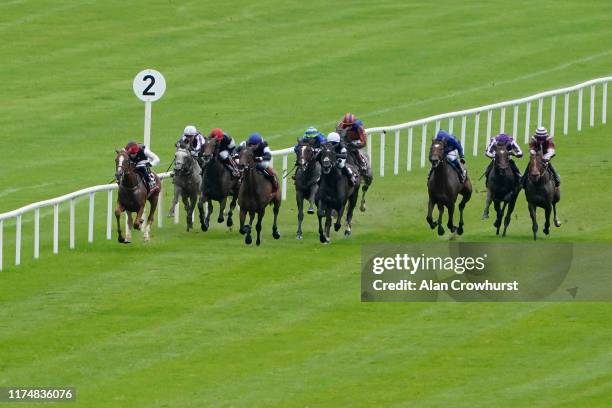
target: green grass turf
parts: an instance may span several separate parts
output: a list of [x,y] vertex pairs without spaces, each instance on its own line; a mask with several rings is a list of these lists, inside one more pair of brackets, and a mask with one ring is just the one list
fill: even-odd
[[[370,193],[368,213],[356,215],[353,238],[345,240],[336,235],[331,246],[317,244],[314,217],[306,218],[304,242],[295,242],[295,205],[290,197],[280,210],[281,241],[272,241],[268,215],[262,248],[245,247],[240,236],[216,225],[207,233],[188,233],[166,221],[163,229],[154,228],[152,243],[123,246],[103,240],[106,196],[97,195],[95,243],[85,244],[87,202],[78,203],[77,251],[67,250],[67,208],[62,207],[60,256],[50,255],[51,213],[43,211],[41,260],[31,261],[31,216],[24,218],[23,266],[5,268],[0,277],[0,385],[70,385],[78,388],[78,406],[371,406],[375,405],[464,406],[609,406],[612,388],[609,305],[604,303],[425,304],[360,304],[359,299],[360,244],[371,242],[442,241],[426,225],[425,170],[418,169],[418,148],[413,158],[414,172],[405,172],[406,134],[402,134],[401,176],[391,177],[392,135],[387,135],[387,176],[377,177]],[[111,179],[114,149],[142,133],[143,105],[132,95],[131,80],[138,71],[150,66],[163,72],[169,86],[163,99],[153,105],[153,149],[163,157],[161,171],[170,163],[173,142],[187,122],[205,129],[221,125],[239,139],[258,129],[276,149],[287,147],[311,123],[328,132],[346,109],[355,112],[371,127],[527,95],[611,74],[609,1],[456,3],[450,2],[253,3],[8,1],[0,4],[0,77],[3,83],[0,104],[0,149],[3,163],[0,179],[0,212]],[[577,135],[574,109],[568,137],[557,135],[559,156],[554,160],[563,178],[560,218],[565,223],[545,241],[611,241],[612,224],[605,215],[610,202],[608,149],[603,141],[610,136],[596,111],[597,128],[588,129],[588,93],[584,96],[583,132]],[[479,221],[484,199],[482,180],[466,212],[465,241],[496,241],[490,222]],[[506,241],[530,241],[530,225],[522,194]],[[13,223],[5,225],[4,267],[13,263]],[[487,160],[468,157],[472,178],[480,174]],[[378,146],[374,147],[374,166],[378,168]],[[562,111],[557,105],[557,134]],[[481,117],[481,152],[485,125]],[[471,121],[467,146],[471,153]]]

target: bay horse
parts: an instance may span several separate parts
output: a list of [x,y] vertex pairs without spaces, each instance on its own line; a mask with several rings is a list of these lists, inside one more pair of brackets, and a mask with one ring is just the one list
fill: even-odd
[[[125,150],[116,150],[116,154],[115,162],[116,168],[115,177],[119,187],[118,194],[117,205],[114,211],[117,223],[118,242],[123,243],[127,243],[131,242],[131,229],[140,230],[144,221],[142,217],[147,201],[151,204],[149,214],[143,228],[143,236],[146,243],[150,238],[150,231],[161,190],[161,184],[158,176],[154,174],[156,181],[160,187],[160,191],[147,198],[147,189],[145,185],[146,181],[135,171],[135,163],[132,162]],[[122,212],[126,212],[128,225],[126,229],[126,236],[124,237],[122,232],[120,219]],[[135,220],[132,219],[132,212],[137,214]]]
[[[336,212],[336,221],[334,224],[334,230],[338,231],[341,227],[342,218],[346,209],[346,224],[345,237],[349,237],[352,232],[352,223],[353,212],[359,196],[360,177],[357,166],[347,163],[345,164],[352,167],[354,174],[357,174],[357,179],[354,186],[351,186],[347,177],[343,174],[341,169],[336,165],[336,153],[334,147],[326,143],[323,147],[319,155],[319,160],[322,170],[321,179],[316,199],[319,228],[319,236],[320,242],[325,244],[330,242],[330,231],[332,219],[332,212]],[[325,216],[325,227],[324,229],[322,221]]]
[[[272,229],[272,234],[274,239],[280,239],[280,234],[278,231],[277,220],[281,202],[281,194],[280,189],[273,191],[272,183],[256,168],[256,164],[254,158],[254,147],[250,146],[244,146],[240,152],[238,160],[238,166],[242,174],[242,181],[240,187],[238,198],[238,203],[240,207],[240,233],[245,236],[245,243],[249,245],[252,243],[251,231],[255,214],[257,214],[256,233],[256,245],[260,246],[261,240],[260,236],[262,225],[262,220],[265,214],[266,207],[272,204],[274,217]],[[247,212],[249,216],[249,224],[245,223]]]
[[[346,145],[348,153],[347,156],[347,163],[352,165],[360,173],[360,185],[362,193],[362,196],[360,204],[360,212],[366,212],[366,201],[365,196],[373,181],[373,173],[369,158],[366,154],[361,154],[358,148],[349,142]],[[361,155],[366,162],[365,169],[359,166],[358,155]],[[348,133],[354,130],[349,130]]]
[[543,230],[544,234],[549,235],[551,208],[554,214],[554,223],[556,227],[562,226],[557,217],[556,205],[560,200],[560,192],[559,188],[555,187],[554,181],[548,167],[548,163],[543,160],[541,151],[538,151],[535,155],[531,154],[525,182],[525,194],[532,222],[533,240],[537,239],[538,224],[536,214],[537,207],[543,208],[545,212],[545,224]]
[[520,183],[510,166],[510,153],[505,142],[497,142],[494,147],[495,154],[493,161],[493,166],[487,178],[487,187],[488,191],[487,200],[484,212],[488,214],[488,208],[492,199],[496,213],[496,219],[494,223],[496,230],[496,235],[499,235],[502,219],[504,219],[504,227],[502,235],[505,238],[508,226],[511,220],[511,215],[514,209],[521,187]]
[[[214,138],[206,137],[202,152],[203,173],[200,200],[198,203],[199,217],[202,231],[207,231],[209,228],[210,220],[213,210],[212,200],[219,202],[220,207],[217,222],[221,224],[224,220],[224,212],[226,205],[228,196],[232,197],[227,217],[226,225],[231,230],[233,223],[233,214],[238,198],[240,186],[240,180],[232,176],[231,170],[226,167],[218,157],[219,149],[219,141]],[[207,202],[207,212],[204,217],[204,203]]]
[[[448,221],[447,226],[452,233],[463,234],[463,212],[467,202],[471,199],[472,187],[470,180],[466,177],[465,183],[461,183],[458,173],[447,160],[445,152],[446,142],[434,139],[430,148],[429,159],[432,165],[432,173],[427,182],[429,198],[428,207],[428,211],[426,219],[431,229],[438,228],[437,232],[439,236],[443,235],[445,231],[442,225],[442,219],[445,206],[448,210]],[[459,194],[463,195],[459,205],[459,224],[456,228],[453,223],[455,204]],[[433,221],[432,214],[434,206],[437,206],[439,212],[437,221]]]
[[297,168],[294,179],[295,179],[296,200],[298,211],[298,225],[296,237],[298,240],[302,239],[302,224],[304,216],[304,199],[307,199],[309,203],[308,214],[314,214],[314,205],[315,199],[319,186],[319,182],[321,175],[321,166],[317,159],[317,154],[312,146],[308,143],[299,143],[297,151],[297,160],[296,164]]
[[193,157],[189,151],[183,148],[178,148],[175,153],[174,163],[175,163],[173,180],[174,190],[174,195],[168,216],[173,218],[176,204],[181,197],[185,208],[187,231],[190,231],[193,227],[193,214],[198,201],[202,181],[201,170],[196,158]]

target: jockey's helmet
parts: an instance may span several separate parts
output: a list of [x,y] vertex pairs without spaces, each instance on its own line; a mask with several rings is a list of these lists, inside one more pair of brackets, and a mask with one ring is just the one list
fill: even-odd
[[307,128],[304,133],[304,137],[311,138],[317,136],[319,133],[316,127],[312,126],[311,126]]
[[210,137],[215,139],[219,141],[223,139],[224,135],[224,133],[222,129],[218,128],[213,128],[210,133]]
[[259,145],[263,140],[260,134],[256,133],[254,133],[250,135],[247,141],[247,145]]
[[334,144],[340,143],[340,135],[336,132],[332,132],[328,134],[327,138],[327,142]]
[[198,134],[196,127],[192,125],[187,125],[184,130],[183,134],[186,136],[194,136]]
[[534,136],[538,139],[544,139],[548,138],[549,135],[547,129],[544,127],[541,126],[537,128]]
[[129,155],[134,155],[138,153],[140,149],[139,145],[135,142],[133,141],[131,141],[126,145],[125,150]]
[[342,124],[346,127],[350,126],[354,124],[356,120],[355,116],[351,113],[346,113],[343,118],[342,120]]

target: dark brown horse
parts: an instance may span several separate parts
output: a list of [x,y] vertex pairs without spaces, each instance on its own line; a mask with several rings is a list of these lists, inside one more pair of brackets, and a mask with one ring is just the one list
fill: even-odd
[[[445,206],[448,210],[448,221],[447,226],[452,233],[462,234],[464,222],[463,219],[463,213],[466,203],[470,200],[472,192],[472,186],[470,180],[466,177],[465,183],[461,183],[458,173],[447,160],[445,152],[446,142],[434,139],[430,150],[429,159],[432,165],[432,173],[428,180],[428,190],[429,196],[428,211],[426,219],[431,229],[438,227],[438,235],[443,235],[445,231],[442,225],[442,219]],[[454,226],[453,219],[456,200],[459,194],[463,195],[458,207],[460,216],[458,228]],[[438,207],[438,220],[434,223],[432,215],[434,205]]]
[[[202,180],[201,197],[198,204],[199,216],[202,231],[208,231],[210,220],[213,210],[212,200],[219,202],[220,207],[217,221],[221,224],[224,220],[224,212],[226,205],[228,196],[232,197],[227,217],[227,227],[231,229],[233,225],[233,212],[236,206],[240,187],[240,180],[232,176],[231,170],[226,167],[221,161],[218,156],[219,150],[219,140],[207,137],[202,150],[203,174]],[[204,218],[203,202],[207,202],[207,212]]]
[[[490,202],[492,199],[496,213],[496,220],[493,225],[496,229],[496,235],[499,235],[502,219],[504,219],[504,226],[502,236],[506,236],[507,229],[511,219],[511,215],[514,209],[518,195],[520,191],[520,182],[515,175],[510,166],[510,151],[508,150],[506,142],[499,142],[494,146],[495,152],[493,167],[487,178],[487,188],[488,190],[487,201],[485,205],[485,211],[488,215],[488,210]],[[504,218],[504,211],[506,213]]]
[[[131,231],[132,227],[139,231],[144,221],[142,217],[147,201],[147,190],[145,182],[139,174],[135,170],[135,165],[129,158],[128,154],[123,150],[116,150],[117,155],[115,159],[116,169],[115,177],[119,186],[117,204],[115,211],[115,215],[117,223],[118,239],[119,243],[129,243],[131,240]],[[154,219],[155,211],[157,207],[159,196],[159,192],[148,198],[150,205],[149,214],[143,228],[143,235],[145,242],[150,240],[150,229]],[[124,211],[127,215],[128,224],[125,239],[122,233],[120,218]],[[161,187],[160,179],[156,174],[155,176],[157,183]],[[135,222],[131,217],[135,211],[136,217]]]
[[[334,226],[334,230],[338,231],[341,227],[342,218],[346,209],[346,224],[345,237],[349,237],[352,232],[352,223],[353,211],[356,205],[359,193],[359,179],[355,186],[351,186],[348,179],[336,165],[336,153],[334,148],[328,144],[323,146],[319,159],[322,170],[321,179],[316,199],[318,208],[319,234],[320,242],[325,244],[330,242],[330,233],[332,217],[332,213],[335,212],[337,217]],[[353,172],[358,173],[357,167],[353,166]],[[325,229],[322,221],[325,216]],[[353,165],[347,163],[347,167]]]
[[[359,172],[360,176],[360,183],[362,194],[360,205],[360,211],[365,212],[366,210],[366,201],[365,196],[373,181],[373,173],[369,158],[365,155],[360,153],[360,151],[351,143],[347,143],[346,147],[348,151],[347,163],[352,164]],[[359,166],[358,156],[361,155],[363,161],[365,161],[365,166]],[[346,134],[354,131],[350,130]]]
[[[238,162],[238,166],[242,174],[242,182],[240,186],[238,201],[240,208],[240,233],[245,235],[245,244],[252,244],[251,230],[255,214],[257,214],[256,233],[257,231],[256,244],[260,245],[261,241],[260,237],[262,220],[265,214],[266,207],[272,204],[274,216],[272,231],[273,239],[280,239],[280,233],[278,232],[277,221],[278,215],[281,203],[281,194],[279,189],[273,191],[272,183],[256,168],[256,164],[254,158],[253,147],[245,146],[240,152]],[[247,213],[249,214],[249,223],[245,225],[245,221]]]
[[296,236],[297,240],[302,239],[302,224],[304,216],[304,199],[307,199],[309,203],[308,214],[313,214],[315,197],[319,187],[318,183],[321,175],[321,167],[314,149],[310,144],[302,142],[298,144],[295,179],[296,199],[298,211],[298,227]]
[[548,168],[548,163],[543,160],[541,152],[538,152],[534,155],[530,155],[530,161],[528,167],[528,172],[525,184],[525,194],[528,204],[529,211],[532,221],[533,239],[537,239],[538,224],[536,214],[537,207],[543,208],[545,212],[545,223],[543,231],[546,235],[549,235],[551,208],[554,214],[554,222],[556,227],[560,227],[560,223],[557,217],[556,208],[556,204],[560,199],[560,189],[555,187],[553,178]]

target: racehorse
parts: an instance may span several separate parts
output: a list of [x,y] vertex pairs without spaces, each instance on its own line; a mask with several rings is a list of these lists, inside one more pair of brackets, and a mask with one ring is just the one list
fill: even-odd
[[[429,196],[428,211],[426,219],[431,229],[438,227],[438,235],[443,235],[445,231],[442,225],[442,218],[445,206],[448,210],[448,221],[447,226],[452,233],[456,233],[462,236],[464,223],[463,218],[463,213],[466,203],[470,200],[472,192],[472,186],[470,180],[466,177],[465,183],[461,183],[458,173],[447,160],[445,152],[446,142],[434,139],[430,148],[429,159],[432,165],[432,173],[428,180],[428,190]],[[460,216],[458,228],[454,226],[453,219],[455,203],[459,194],[463,195],[459,205],[459,212]],[[438,220],[434,222],[432,216],[433,208],[435,204],[439,208]]]
[[[488,215],[488,208],[492,199],[496,213],[496,221],[493,223],[496,228],[496,235],[499,235],[502,219],[504,217],[504,227],[502,236],[506,237],[506,232],[511,219],[511,215],[514,209],[518,195],[520,191],[520,182],[515,175],[510,166],[510,153],[505,142],[498,142],[494,147],[495,151],[493,166],[487,178],[487,184],[488,192],[487,201],[485,205],[485,211]],[[503,213],[506,212],[505,219]]]
[[[254,157],[253,147],[246,146],[241,149],[238,160],[238,166],[242,174],[242,181],[240,187],[238,199],[238,203],[240,207],[240,233],[245,235],[245,244],[252,244],[251,230],[255,214],[257,214],[256,233],[257,231],[256,244],[260,245],[261,241],[260,237],[262,220],[265,214],[266,207],[272,204],[274,217],[272,231],[273,239],[280,239],[280,233],[278,232],[277,221],[278,215],[281,203],[281,196],[280,189],[273,191],[272,183],[259,171],[256,168]],[[245,225],[245,221],[247,213],[249,214],[249,223]]]
[[[332,212],[335,211],[337,215],[336,221],[334,224],[334,230],[337,231],[341,228],[341,221],[346,209],[346,223],[345,238],[351,235],[353,211],[356,205],[359,194],[360,179],[356,180],[355,185],[351,186],[348,179],[336,165],[336,154],[334,148],[329,145],[324,145],[319,155],[319,160],[322,170],[321,179],[316,199],[318,209],[317,211],[319,226],[319,237],[321,243],[330,243],[330,231],[332,219]],[[359,174],[357,166],[346,163],[347,166],[351,166],[355,174]],[[325,230],[323,227],[322,220],[325,216]]]
[[302,224],[304,216],[303,206],[304,207],[303,201],[306,197],[309,203],[308,214],[314,214],[313,208],[316,195],[319,187],[318,183],[321,175],[321,166],[317,159],[314,148],[307,142],[298,144],[295,180],[296,199],[298,211],[298,226],[296,238],[302,240]]
[[176,204],[181,196],[186,213],[187,232],[193,228],[193,215],[198,199],[202,181],[201,170],[196,158],[191,155],[189,151],[183,148],[178,148],[175,153],[175,162],[173,182],[174,188],[174,195],[168,216],[173,218]]
[[[206,137],[202,155],[203,168],[203,172],[201,192],[201,198],[198,204],[200,222],[202,231],[208,231],[210,220],[213,210],[212,200],[219,202],[220,207],[217,221],[221,224],[224,220],[224,212],[226,205],[228,196],[232,196],[226,223],[227,227],[231,229],[233,225],[233,212],[236,206],[240,187],[240,180],[232,176],[231,170],[226,167],[221,161],[218,156],[219,142],[217,139]],[[207,202],[207,212],[204,218],[203,202]]]
[[537,239],[538,224],[536,214],[537,207],[544,208],[546,220],[543,231],[547,236],[549,234],[551,207],[554,213],[554,225],[559,228],[561,224],[557,218],[556,205],[560,199],[560,189],[555,187],[554,181],[548,167],[548,163],[542,159],[542,152],[538,151],[535,155],[530,155],[530,161],[528,167],[528,175],[526,175],[525,188],[525,194],[528,204],[529,211],[532,221],[533,239]]
[[[116,150],[117,154],[115,160],[116,170],[115,177],[119,187],[118,194],[117,205],[115,209],[115,215],[117,223],[118,239],[119,243],[129,243],[131,240],[131,228],[139,230],[144,221],[142,217],[147,200],[150,202],[150,209],[148,217],[143,229],[143,236],[146,243],[150,238],[150,229],[154,219],[154,214],[157,207],[160,192],[158,192],[147,199],[147,189],[145,185],[146,181],[135,171],[135,165],[130,159],[125,150]],[[128,224],[125,239],[122,233],[120,218],[123,212],[126,212]],[[159,177],[155,174],[154,176],[161,190],[161,185]],[[136,218],[133,222],[132,215],[134,211],[136,214]]]
[[[350,140],[358,140],[359,137],[354,129],[348,129],[345,134],[344,139],[346,142],[346,146],[348,153],[346,162],[353,165],[357,169],[358,169],[361,176],[360,179],[363,183],[361,186],[361,203],[358,209],[362,212],[366,210],[365,195],[374,179],[374,174],[372,171],[372,167],[370,163],[370,158],[364,154],[361,153],[357,147]],[[364,167],[359,166],[359,154],[365,163]]]

